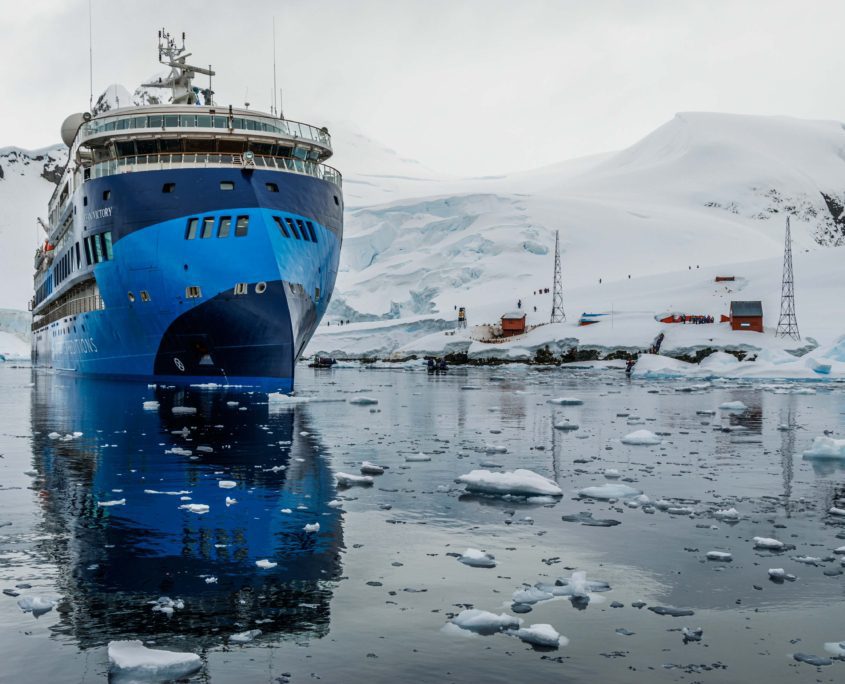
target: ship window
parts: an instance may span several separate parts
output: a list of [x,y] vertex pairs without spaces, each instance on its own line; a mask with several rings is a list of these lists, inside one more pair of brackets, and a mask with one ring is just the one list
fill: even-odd
[[106,201],[110,199],[110,194],[111,196],[110,190],[104,190],[102,194],[103,200]]
[[267,283],[263,281],[259,282],[255,285],[255,290],[256,294],[262,294],[266,291],[267,287]]
[[218,232],[218,238],[225,238],[229,236],[231,227],[231,217],[225,216],[220,218],[220,222]]
[[137,140],[136,143],[138,155],[142,155],[157,154],[156,140]]
[[149,115],[149,128],[157,128],[162,126],[162,115]]
[[174,138],[168,139],[159,139],[159,149],[161,153],[169,153],[169,154],[181,152],[181,140]]
[[264,185],[266,185],[266,189],[270,192],[277,193],[279,192],[278,185],[275,183],[269,182]]
[[165,115],[163,118],[165,127],[179,127],[179,115]]
[[300,236],[292,219],[286,217],[285,220],[291,232],[296,239],[301,239]]
[[228,128],[227,116],[214,116],[214,128]]
[[87,196],[84,196],[83,199],[83,206],[87,206],[88,205],[88,201]]
[[140,297],[143,303],[144,302],[149,302],[151,298],[147,290],[141,290],[140,293]]
[[319,287],[315,287],[315,302],[319,303],[320,299],[320,296],[321,292]]
[[315,231],[313,225],[311,221],[306,221],[306,225],[311,238],[312,242],[317,242],[317,239]]
[[234,182],[230,181],[220,181],[220,190],[227,191],[235,190],[234,189],[235,185]]
[[92,258],[89,241],[89,237],[85,237],[83,241],[84,248],[86,257],[86,263],[89,267],[92,263]]
[[248,294],[248,283],[237,283],[234,288],[234,295],[243,295]]
[[215,220],[214,217],[204,217],[203,219],[201,232],[200,237],[204,239],[207,238],[211,238],[213,235],[213,229]]
[[238,216],[236,222],[235,233],[235,237],[242,237],[247,235],[248,231],[249,217],[247,216]]
[[119,130],[124,130],[128,128],[128,120],[126,119],[121,119],[116,122],[116,129]]
[[177,184],[173,183],[174,182],[163,183],[162,192],[165,193],[173,193]]
[[195,238],[197,233],[198,224],[199,222],[198,218],[189,218],[187,225],[186,236],[184,237],[188,240],[191,240]]
[[196,122],[197,127],[210,128],[212,127],[212,117],[208,115],[198,115],[197,118],[197,124]]
[[277,224],[281,232],[285,238],[289,238],[290,236],[281,218],[275,215],[273,218]]
[[128,299],[130,303],[134,303],[135,299],[135,298],[134,294],[130,291],[129,293],[128,291]]
[[98,235],[91,237],[94,249],[95,263],[99,263],[103,261],[103,254],[102,245]]
[[185,295],[187,299],[196,298],[202,298],[201,288],[198,286],[187,286],[186,289]]
[[296,219],[296,223],[300,233],[302,237],[305,241],[310,241],[310,238],[308,234],[304,225],[303,221],[299,219]]
[[147,124],[147,116],[142,116],[140,117],[134,117],[132,120],[132,128],[146,128]]
[[76,242],[75,245],[76,261],[76,265],[77,269],[79,269],[81,265],[81,256],[79,242]]
[[307,157],[307,149],[298,146],[293,149],[293,156],[298,159],[305,160]]
[[196,120],[196,115],[182,115],[180,118],[181,126],[186,127],[194,127]]
[[339,206],[339,200],[336,194],[332,197],[334,198],[334,203]]

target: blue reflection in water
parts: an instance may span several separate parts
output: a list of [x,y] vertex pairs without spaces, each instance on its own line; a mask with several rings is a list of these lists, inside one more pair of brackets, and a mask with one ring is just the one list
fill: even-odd
[[[38,551],[59,567],[58,590],[67,598],[57,631],[70,633],[86,647],[117,638],[172,633],[209,636],[258,627],[264,632],[321,635],[327,631],[332,582],[339,579],[342,530],[339,512],[326,504],[336,495],[332,477],[305,409],[269,413],[266,396],[219,391],[151,388],[133,384],[34,373],[32,417],[34,465],[41,476],[39,496],[44,512],[44,536]],[[163,595],[186,602],[171,618],[152,612],[149,602]],[[186,503],[208,504],[210,511],[201,516],[178,507]],[[48,433],[84,433],[74,440],[49,439]],[[173,406],[195,407],[196,415],[173,414]],[[262,558],[279,564],[266,571],[255,565]],[[303,532],[304,524],[320,522],[318,534]],[[98,502],[126,499],[125,505],[101,507]],[[144,400],[158,400],[156,411],[141,408]],[[236,481],[236,488],[220,488],[219,480]],[[192,453],[165,453],[174,448],[188,450]],[[237,504],[226,507],[226,497],[236,498]]]

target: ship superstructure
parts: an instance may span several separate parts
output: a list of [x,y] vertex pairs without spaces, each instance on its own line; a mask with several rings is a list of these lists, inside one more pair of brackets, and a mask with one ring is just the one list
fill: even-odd
[[160,36],[160,61],[172,69],[168,77],[147,85],[171,89],[170,104],[122,107],[101,113],[70,115],[62,127],[63,140],[70,147],[68,164],[50,202],[45,244],[35,254],[35,293],[33,299],[33,364],[81,373],[178,381],[265,385],[282,391],[292,390],[294,366],[325,311],[335,282],[343,233],[341,175],[324,162],[333,154],[328,130],[248,109],[216,105],[210,85],[203,91],[191,83],[195,72],[214,76],[213,70],[188,66],[184,49],[164,32]]

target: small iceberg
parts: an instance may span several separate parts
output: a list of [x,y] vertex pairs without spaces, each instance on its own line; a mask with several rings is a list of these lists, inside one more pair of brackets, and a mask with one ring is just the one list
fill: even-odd
[[510,631],[507,633],[529,644],[543,648],[555,649],[569,644],[569,640],[561,635],[549,624],[535,624],[528,627]]
[[492,635],[507,630],[515,630],[520,628],[522,620],[503,613],[498,615],[478,609],[468,609],[463,611],[449,621],[454,625],[462,629],[483,635]]
[[458,559],[461,563],[472,567],[483,568],[491,568],[496,567],[497,563],[493,555],[477,549],[467,548],[464,552]]
[[824,436],[815,438],[811,448],[803,452],[803,458],[830,459],[845,459],[845,439],[839,440]]
[[661,438],[654,433],[648,430],[642,429],[629,433],[621,439],[621,443],[629,445],[656,445],[661,443]]
[[719,405],[718,408],[723,411],[735,411],[739,412],[747,410],[749,408],[741,401],[728,401],[730,402],[725,402]]
[[373,477],[368,475],[357,475],[341,472],[337,472],[335,476],[338,487],[367,486],[371,486],[374,481]]
[[474,470],[457,478],[455,482],[465,485],[468,492],[495,495],[508,495],[524,497],[533,496],[562,496],[563,492],[556,483],[532,471],[525,469],[518,469],[513,471],[495,472],[488,470]]
[[186,677],[200,669],[202,664],[200,657],[193,653],[177,652],[146,648],[140,640],[109,641],[108,654],[111,672],[121,680],[135,681],[139,679],[151,679],[155,681],[169,681]]
[[549,403],[561,406],[569,406],[582,405],[584,402],[580,399],[572,397],[560,397],[555,399],[549,400]]
[[606,483],[601,485],[588,487],[582,489],[578,491],[578,495],[581,497],[603,500],[617,499],[621,498],[637,496],[643,493],[641,491],[627,485],[620,483]]
[[758,537],[753,537],[754,548],[772,550],[782,550],[785,548],[785,544],[778,540],[772,538]]

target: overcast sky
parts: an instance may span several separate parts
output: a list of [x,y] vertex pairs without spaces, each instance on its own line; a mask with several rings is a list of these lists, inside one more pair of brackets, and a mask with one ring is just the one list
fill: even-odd
[[[765,1],[529,0],[93,0],[94,97],[110,83],[123,83],[130,91],[158,70],[155,35],[162,24],[175,33],[185,30],[196,65],[214,64],[218,102],[240,105],[247,96],[253,107],[268,111],[272,92],[272,18],[277,17],[278,84],[284,88],[286,117],[320,124],[347,121],[403,155],[450,174],[489,174],[525,169],[627,146],[681,111],[714,111],[836,119],[845,117],[843,27],[845,23],[845,2],[820,0]],[[34,148],[58,142],[60,124],[66,114],[88,108],[88,0],[2,0],[0,144]]]

